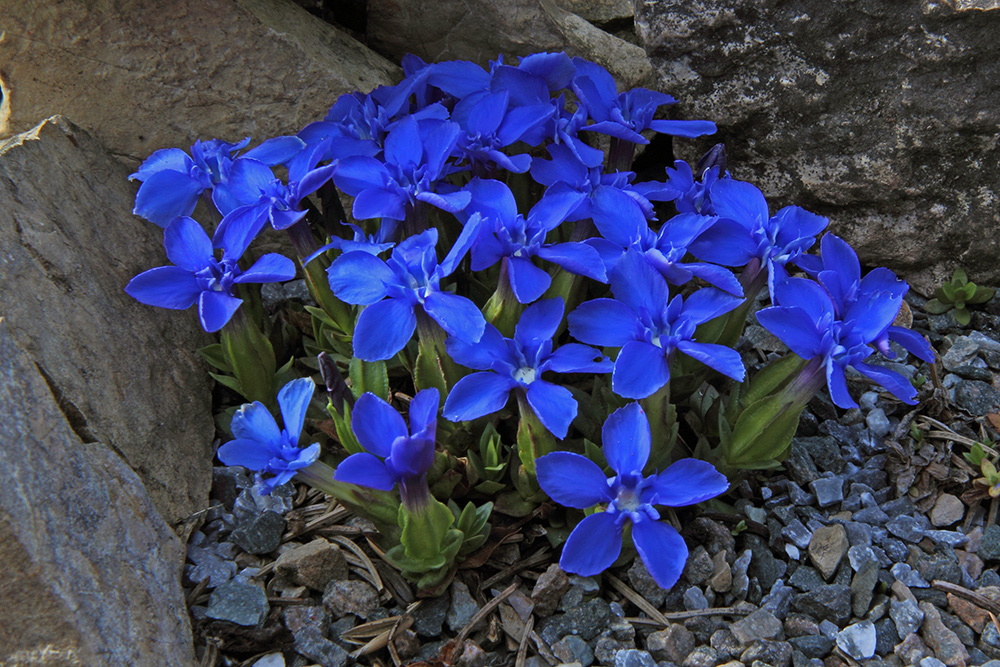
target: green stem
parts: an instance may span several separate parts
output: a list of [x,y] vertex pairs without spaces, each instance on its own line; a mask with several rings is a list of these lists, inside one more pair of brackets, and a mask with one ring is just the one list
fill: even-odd
[[486,304],[484,314],[487,321],[495,326],[503,336],[509,338],[513,337],[516,324],[524,307],[518,302],[510,286],[508,260],[505,256],[501,261],[501,265],[497,288]]
[[[325,255],[321,255],[308,264],[303,266],[303,274],[309,293],[320,307],[326,312],[342,331],[345,337],[350,337],[353,332],[355,316],[352,307],[336,298],[330,287],[326,272],[331,262]],[[318,245],[307,222],[304,218],[286,230],[301,265],[303,260],[318,249]]]
[[277,412],[275,377],[276,363],[272,345],[242,308],[237,309],[230,321],[220,331],[221,343],[234,374],[240,385],[244,397],[251,401],[260,401],[273,413]]
[[519,457],[526,472],[533,476],[535,475],[535,459],[557,450],[556,438],[545,427],[540,421],[530,406],[522,389],[515,390],[517,396],[520,418],[517,435],[518,451]]
[[647,416],[650,425],[652,449],[647,468],[651,470],[663,470],[669,462],[673,441],[672,430],[676,422],[676,410],[670,401],[671,394],[670,387],[670,381],[650,396],[639,401]]

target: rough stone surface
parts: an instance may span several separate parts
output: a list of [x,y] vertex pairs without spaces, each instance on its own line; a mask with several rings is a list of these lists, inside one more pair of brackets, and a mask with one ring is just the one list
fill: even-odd
[[809,559],[824,578],[830,580],[846,554],[850,546],[845,529],[840,523],[819,528],[814,532],[808,547]]
[[956,634],[943,623],[940,612],[931,602],[922,602],[918,605],[924,613],[924,619],[921,629],[921,635],[929,648],[934,652],[934,656],[950,667],[964,667],[968,661],[969,657],[968,652]]
[[143,306],[123,292],[124,285],[139,272],[165,263],[160,228],[131,215],[135,187],[127,182],[128,170],[110,158],[92,137],[63,118],[55,116],[26,133],[0,143],[0,254],[4,289],[0,290],[0,309],[14,338],[25,348],[56,395],[59,405],[79,437],[89,443],[102,442],[118,454],[138,473],[157,509],[169,523],[206,507],[211,478],[213,423],[211,416],[210,380],[194,350],[211,340],[199,330],[196,315]]
[[187,147],[196,140],[216,137],[232,141],[251,135],[258,139],[296,132],[308,123],[322,118],[339,94],[390,83],[398,76],[396,67],[351,38],[286,0],[181,0],[164,4],[124,0],[22,2],[1,0],[5,34],[0,51],[9,117],[4,124],[0,113],[0,137],[24,131],[52,114],[63,113],[97,136],[111,151],[141,160],[158,148]]
[[726,143],[734,176],[754,182],[771,198],[774,207],[794,202],[831,217],[831,228],[856,247],[864,264],[893,267],[927,294],[959,264],[968,270],[971,280],[992,284],[1000,283],[1000,238],[994,232],[998,214],[996,184],[1000,176],[1000,146],[994,139],[1000,120],[1000,90],[993,84],[1000,75],[1000,4],[988,1],[982,11],[959,11],[967,2],[936,0],[900,3],[831,3],[821,0],[761,4],[755,0],[666,0],[662,2],[634,2],[637,35],[653,57],[663,88],[680,100],[686,117],[710,118],[720,125],[719,133],[701,140],[682,157],[693,159],[718,140]]
[[269,608],[267,596],[262,586],[250,582],[245,579],[239,577],[213,590],[210,597],[207,613],[208,617],[245,626],[256,626],[266,618]]
[[836,639],[837,646],[855,660],[859,660],[871,658],[875,655],[877,639],[875,625],[870,621],[865,620],[848,626],[838,633]]
[[346,579],[348,575],[348,568],[346,560],[340,548],[319,537],[318,539],[281,554],[275,563],[276,572],[289,580],[316,590],[323,590],[330,581],[336,579]]
[[696,643],[694,635],[683,625],[672,624],[665,629],[650,634],[646,641],[646,648],[657,661],[669,661],[680,665],[694,649]]
[[540,618],[550,616],[555,612],[562,597],[571,587],[568,576],[565,572],[560,569],[557,563],[552,563],[536,582],[531,594],[531,598],[534,605],[534,611]]
[[949,526],[964,518],[965,506],[959,498],[951,494],[941,494],[938,498],[931,510],[929,517],[932,525],[939,528]]
[[604,66],[614,75],[619,85],[626,88],[651,83],[653,70],[642,48],[618,38],[595,27],[582,18],[564,9],[552,0],[500,0],[493,2],[456,3],[445,0],[412,4],[395,0],[368,0],[368,33],[374,49],[397,58],[411,52],[428,61],[459,59],[471,60],[485,66],[499,54],[518,56],[547,51],[565,51],[571,55],[584,57]]
[[378,607],[379,601],[378,592],[369,583],[362,581],[340,581],[334,580],[329,583],[324,592],[323,597],[323,604],[336,618],[350,613],[365,619]]
[[[55,399],[33,361],[15,339],[5,318],[0,320],[0,462],[5,481],[0,486],[0,559],[6,571],[0,582],[0,663],[7,665],[36,664],[69,665],[128,664],[142,667],[166,664],[182,666],[195,665],[190,628],[179,581],[183,547],[153,507],[139,478],[117,455],[99,443],[81,441],[61,413]],[[38,662],[46,654],[52,662]]]
[[747,644],[756,639],[773,639],[779,636],[783,631],[782,623],[769,611],[761,609],[754,612],[732,624],[730,630],[735,638],[742,644]]

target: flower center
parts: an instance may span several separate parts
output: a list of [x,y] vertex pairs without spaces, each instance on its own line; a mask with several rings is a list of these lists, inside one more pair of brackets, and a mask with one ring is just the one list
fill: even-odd
[[520,367],[513,374],[513,379],[518,382],[524,384],[529,384],[535,381],[537,374],[537,369],[530,367]]

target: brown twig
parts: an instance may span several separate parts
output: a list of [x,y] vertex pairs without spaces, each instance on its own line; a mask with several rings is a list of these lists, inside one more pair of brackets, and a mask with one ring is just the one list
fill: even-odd
[[515,592],[518,584],[514,583],[509,586],[482,607],[479,611],[474,614],[458,634],[455,640],[459,643],[464,642],[475,626],[494,610],[508,597]]
[[534,626],[534,616],[530,615],[525,625],[524,631],[519,644],[514,667],[524,667],[526,659],[529,640]]
[[947,593],[951,593],[967,600],[989,612],[993,613],[1000,614],[1000,605],[981,594],[956,584],[941,580],[933,580],[931,583],[932,587]]

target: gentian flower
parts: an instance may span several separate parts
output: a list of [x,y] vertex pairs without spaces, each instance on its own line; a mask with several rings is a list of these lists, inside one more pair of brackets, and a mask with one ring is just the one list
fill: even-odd
[[699,289],[685,300],[680,294],[670,300],[667,282],[646,260],[641,252],[630,250],[623,255],[611,273],[610,284],[614,299],[597,299],[583,303],[568,316],[570,334],[578,340],[591,345],[622,347],[614,364],[611,387],[615,393],[626,398],[646,398],[668,383],[670,376],[670,362],[678,351],[699,361],[737,381],[744,380],[745,372],[739,353],[726,346],[696,342],[693,337],[697,326],[736,308],[743,300],[712,288]]
[[616,138],[638,144],[649,144],[648,140],[639,133],[648,128],[663,134],[686,137],[696,137],[715,133],[717,128],[714,122],[699,120],[652,120],[659,107],[666,104],[675,104],[676,100],[669,95],[642,88],[638,88],[619,94],[613,76],[598,64],[574,57],[576,72],[572,87],[581,103],[595,122],[580,129],[609,135]]
[[[757,313],[758,322],[785,343],[793,353],[810,362],[801,372],[796,386],[800,386],[805,400],[821,387],[824,379],[834,403],[844,409],[858,407],[847,390],[845,371],[848,365],[883,386],[905,403],[915,404],[916,390],[905,377],[894,371],[864,362],[875,350],[870,346],[885,333],[897,315],[902,302],[903,291],[895,284],[886,289],[876,289],[880,277],[870,284],[871,290],[858,290],[851,302],[841,301],[848,308],[838,315],[836,301],[823,286],[805,278],[785,278],[774,282],[774,306],[763,309]],[[827,274],[827,282],[840,288],[843,284]]]
[[526,218],[518,213],[515,199],[508,187],[500,181],[473,179],[465,188],[472,196],[472,202],[466,212],[481,213],[479,232],[471,248],[472,270],[477,271],[486,269],[502,259],[506,264],[507,276],[511,289],[519,303],[530,303],[541,297],[551,284],[551,275],[531,262],[534,256],[552,262],[574,274],[583,275],[602,282],[607,280],[601,259],[597,251],[583,243],[573,242],[545,244],[546,235],[561,224],[576,203],[573,197],[552,197],[542,200],[531,209]]
[[454,271],[469,248],[477,231],[479,216],[473,216],[443,261],[439,265],[436,258],[437,229],[432,228],[406,239],[396,246],[389,260],[385,262],[364,249],[345,252],[333,261],[328,270],[330,285],[336,296],[346,303],[367,306],[358,317],[353,339],[355,356],[366,361],[389,359],[403,348],[412,336],[417,322],[416,308],[420,308],[449,334],[470,342],[479,341],[486,322],[474,303],[463,297],[441,291],[439,282]]
[[[250,142],[249,137],[236,144],[228,143],[216,139],[196,142],[191,149],[191,156],[176,148],[156,150],[129,178],[142,181],[133,212],[163,227],[179,216],[189,216],[193,211],[201,194],[206,190],[212,189],[213,201],[223,216],[235,207],[228,190],[228,180],[236,154]],[[295,137],[282,136],[268,140],[243,155],[272,166],[286,162],[304,147],[304,143]]]
[[124,290],[131,296],[144,304],[183,311],[197,302],[201,326],[208,332],[218,331],[229,321],[243,300],[233,296],[234,286],[239,284],[281,282],[293,279],[297,270],[294,263],[286,257],[273,253],[264,255],[245,271],[239,269],[238,262],[246,248],[243,238],[227,237],[223,239],[223,254],[221,260],[216,259],[211,242],[201,225],[190,217],[178,217],[168,225],[164,233],[164,244],[168,259],[175,265],[154,268],[140,274],[131,280]]
[[501,150],[520,140],[523,135],[544,123],[554,110],[547,104],[509,108],[510,95],[506,90],[479,96],[471,96],[459,101],[452,113],[451,119],[459,124],[462,130],[457,146],[459,152],[473,166],[473,174],[499,167],[513,173],[524,173],[530,167],[532,159],[529,154],[508,155]]
[[557,438],[565,438],[569,427],[577,412],[577,404],[570,391],[540,378],[545,371],[564,373],[606,373],[612,369],[610,360],[594,349],[581,344],[566,344],[554,351],[552,338],[562,320],[564,304],[561,298],[538,301],[523,312],[516,327],[513,339],[504,338],[494,326],[487,324],[480,342],[471,344],[453,337],[446,341],[447,351],[455,362],[480,371],[460,379],[453,387],[446,400],[442,415],[452,421],[466,421],[499,411],[506,403],[511,391],[523,392],[528,404],[544,426]]
[[[869,298],[865,294],[879,292],[902,298],[908,290],[908,285],[887,268],[876,268],[862,278],[859,261],[856,253],[848,243],[828,232],[821,241],[822,270],[816,276],[834,301],[835,314],[842,318],[858,300]],[[889,346],[889,340],[896,342],[909,352],[927,363],[934,363],[934,353],[926,339],[910,329],[890,325],[871,342],[886,357],[892,360],[896,356]]]
[[316,386],[311,378],[301,378],[287,383],[278,393],[277,399],[284,426],[281,430],[272,415],[262,403],[258,402],[243,405],[234,415],[231,424],[231,431],[236,439],[222,445],[217,452],[218,459],[225,465],[238,465],[268,476],[262,480],[267,492],[287,482],[300,470],[317,461],[321,445],[314,443],[302,449],[298,444],[307,410]]
[[688,556],[688,549],[682,537],[673,527],[659,520],[660,516],[654,505],[674,507],[689,506],[717,496],[726,491],[729,485],[725,477],[707,462],[693,459],[681,459],[659,474],[646,477],[642,472],[650,456],[651,438],[648,421],[639,403],[632,403],[610,414],[602,430],[603,450],[608,463],[616,475],[609,479],[597,464],[583,456],[568,452],[553,452],[536,460],[537,479],[541,488],[553,501],[567,507],[584,509],[601,504],[607,504],[605,511],[588,515],[572,531],[564,546],[559,564],[563,570],[583,576],[596,575],[610,567],[620,555],[624,525],[631,522],[633,542],[640,557],[655,581],[664,589],[670,589],[679,579]]
[[797,206],[786,206],[770,217],[767,203],[761,191],[750,183],[729,179],[721,179],[711,187],[711,201],[714,214],[721,219],[691,244],[690,250],[698,259],[728,266],[744,266],[756,258],[767,268],[768,286],[773,298],[774,265],[783,266],[790,262],[806,268],[817,265],[816,258],[805,254],[816,242],[816,236],[828,225],[828,220]]
[[419,493],[426,487],[425,476],[434,461],[436,428],[439,394],[436,388],[428,388],[417,393],[409,405],[410,431],[400,414],[385,401],[372,393],[366,392],[356,401],[352,414],[352,427],[359,443],[368,451],[351,454],[336,469],[335,480],[388,491],[398,484],[405,503],[408,495]]
[[460,211],[469,203],[470,195],[449,184],[443,179],[455,170],[446,163],[457,145],[461,130],[457,123],[446,121],[427,121],[423,127],[410,115],[398,122],[385,138],[384,162],[372,157],[360,155],[343,158],[337,164],[333,177],[337,186],[347,194],[354,197],[353,214],[357,219],[386,218],[404,221],[408,211],[421,201],[452,213]]

